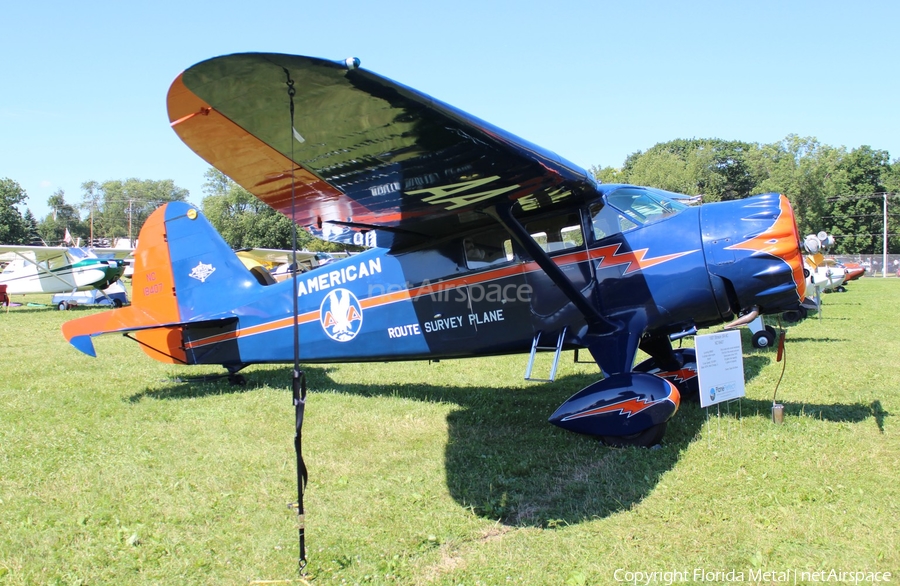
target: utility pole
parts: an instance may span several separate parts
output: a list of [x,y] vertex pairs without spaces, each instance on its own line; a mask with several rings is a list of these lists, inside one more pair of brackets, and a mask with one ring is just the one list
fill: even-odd
[[888,215],[887,208],[888,194],[886,191],[883,195],[883,264],[882,262],[883,270],[883,277],[887,277],[888,265]]

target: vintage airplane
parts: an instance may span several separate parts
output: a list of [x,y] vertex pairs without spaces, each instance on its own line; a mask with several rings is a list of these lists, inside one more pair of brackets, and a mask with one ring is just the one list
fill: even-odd
[[100,258],[91,251],[76,247],[54,247],[4,245],[0,247],[0,255],[10,260],[0,275],[0,284],[6,284],[8,294],[50,293],[66,293],[95,289],[102,290],[107,288],[121,277],[125,269],[124,260],[113,258]]
[[852,262],[834,261],[845,270],[845,277],[844,282],[847,283],[859,279],[865,274],[866,270],[860,263]]
[[269,276],[277,282],[289,277],[293,272],[294,263],[300,268],[300,272],[305,272],[328,264],[349,255],[345,252],[330,252],[301,250],[295,251],[279,249],[255,248],[244,248],[235,251],[236,255],[250,271],[254,273],[258,280],[269,281]]
[[[765,194],[742,200],[689,207],[652,188],[598,184],[588,172],[553,154],[426,95],[358,67],[356,58],[340,62],[278,54],[238,54],[211,59],[191,67],[174,81],[167,99],[172,128],[195,152],[259,198],[320,237],[375,247],[274,285],[254,277],[194,206],[170,202],[150,216],[141,232],[136,257],[132,306],[67,322],[62,333],[78,350],[94,356],[93,335],[128,332],[152,358],[169,363],[223,365],[233,377],[248,364],[291,362],[297,328],[300,360],[307,363],[439,359],[529,352],[529,374],[537,351],[548,347],[558,354],[563,349],[588,349],[604,377],[568,399],[550,418],[551,423],[616,444],[653,445],[659,441],[684,392],[697,392],[693,350],[673,349],[672,341],[720,323],[745,324],[758,315],[796,309],[804,298],[805,282],[795,218],[786,196]],[[639,347],[651,357],[635,367]]]
[[805,271],[810,275],[808,283],[816,297],[816,304],[820,309],[822,293],[829,292],[846,292],[844,285],[846,281],[847,273],[844,267],[833,259],[824,256],[834,244],[834,237],[822,231],[817,234],[811,234],[806,236],[803,242],[803,246],[807,253],[804,259]]

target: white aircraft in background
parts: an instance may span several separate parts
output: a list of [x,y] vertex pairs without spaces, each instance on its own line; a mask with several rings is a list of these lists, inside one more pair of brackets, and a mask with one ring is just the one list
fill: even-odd
[[75,247],[57,247],[0,245],[0,261],[9,262],[0,274],[0,285],[6,285],[6,294],[55,293],[64,293],[94,289],[104,290],[119,279],[125,270],[125,261],[119,258],[101,258],[91,251]]
[[822,292],[838,291],[836,292],[844,292],[843,284],[847,276],[845,268],[837,263],[832,259],[825,258],[824,254],[834,246],[834,237],[822,231],[815,235],[807,235],[804,241],[804,247],[808,253],[804,260],[805,269],[809,271],[809,284],[813,285],[818,299],[820,300]]

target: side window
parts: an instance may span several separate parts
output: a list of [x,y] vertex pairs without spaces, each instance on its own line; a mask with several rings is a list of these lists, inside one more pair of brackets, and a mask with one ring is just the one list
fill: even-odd
[[475,269],[508,262],[514,259],[512,243],[506,232],[493,232],[466,237],[463,241],[467,267],[471,269]]
[[579,214],[575,213],[566,214],[537,220],[526,225],[527,230],[544,251],[551,254],[584,246],[584,241]]
[[611,206],[623,211],[642,224],[652,223],[679,213],[688,207],[686,205],[671,199],[660,192],[653,192],[645,188],[625,187],[614,191],[607,195],[607,200]]
[[596,202],[590,206],[590,212],[592,220],[593,235],[595,240],[600,240],[614,234],[632,229],[639,226],[633,221],[609,206],[605,206],[602,202]]

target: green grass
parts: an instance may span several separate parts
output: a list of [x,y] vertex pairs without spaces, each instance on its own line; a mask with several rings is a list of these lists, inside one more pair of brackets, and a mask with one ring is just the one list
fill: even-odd
[[[616,569],[645,572],[684,571],[692,584],[694,570],[743,572],[747,584],[752,571],[889,571],[900,575],[900,502],[898,420],[900,409],[900,280],[868,278],[851,284],[847,293],[826,295],[823,315],[788,329],[787,367],[776,398],[787,406],[784,425],[770,421],[772,395],[782,370],[773,350],[753,350],[744,332],[747,398],[708,413],[692,403],[681,407],[660,449],[612,449],[546,424],[546,417],[569,396],[596,379],[596,367],[564,359],[558,381],[547,386],[522,382],[526,356],[438,362],[307,366],[310,388],[303,445],[310,472],[306,521],[310,563],[306,580],[322,584],[616,584]],[[69,312],[23,306],[0,315],[0,584],[246,584],[254,580],[296,579],[297,519],[285,504],[296,499],[293,425],[288,366],[248,367],[248,387],[178,382],[179,377],[218,371],[159,364],[145,357],[135,344],[114,335],[95,340],[99,358],[89,359],[66,344],[58,330],[63,321],[103,310],[82,308]]]

